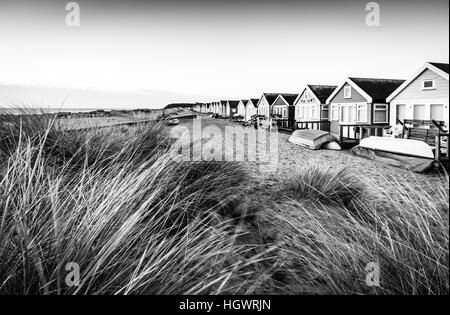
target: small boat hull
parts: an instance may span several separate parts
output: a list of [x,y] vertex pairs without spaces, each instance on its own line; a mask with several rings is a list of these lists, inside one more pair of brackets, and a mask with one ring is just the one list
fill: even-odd
[[372,136],[361,140],[359,146],[362,147],[373,150],[381,151],[415,157],[423,158],[434,159],[434,155],[431,147],[426,143],[421,141],[408,139],[403,139],[387,137],[376,137]]
[[434,161],[434,155],[431,148],[424,142],[415,140],[377,137],[371,137],[362,140],[359,145],[350,150],[354,155],[377,161],[382,163],[420,173],[424,172],[432,168]]
[[319,130],[314,130],[306,129],[304,130],[298,130],[294,131],[288,141],[295,144],[309,148],[313,150],[317,150],[321,148],[323,144],[334,141],[336,140],[334,136],[328,132],[323,131]]
[[324,143],[322,146],[323,149],[331,150],[335,150],[338,151],[342,150],[341,146],[335,141],[331,141],[331,142]]

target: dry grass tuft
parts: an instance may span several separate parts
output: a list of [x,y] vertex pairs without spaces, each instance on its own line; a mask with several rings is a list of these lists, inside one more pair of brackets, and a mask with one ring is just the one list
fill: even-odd
[[[235,293],[243,289],[241,284],[255,272],[249,272],[248,266],[262,258],[251,258],[248,253],[253,247],[236,243],[236,239],[246,233],[241,223],[244,214],[236,214],[235,200],[244,190],[247,175],[239,165],[219,164],[213,162],[177,163],[170,158],[171,141],[160,125],[147,125],[72,132],[60,130],[44,114],[25,121],[17,117],[0,118],[1,153],[3,160],[0,169],[0,294],[170,294]],[[67,287],[65,280],[67,274],[66,267],[69,262],[78,263],[81,271],[81,284],[77,287]]]
[[[276,234],[275,242],[280,246],[276,263],[279,267],[278,278],[278,286],[291,293],[346,294],[449,294],[449,207],[448,175],[442,187],[436,187],[435,193],[419,192],[413,181],[409,184],[395,184],[396,190],[385,191],[381,186],[362,186],[359,179],[353,178],[344,170],[331,171],[314,165],[292,178],[290,182],[284,187],[288,200],[285,204],[273,204],[271,210],[263,212],[263,220]],[[380,287],[371,287],[366,284],[366,265],[372,262],[380,265]],[[370,184],[370,179],[360,179]]]

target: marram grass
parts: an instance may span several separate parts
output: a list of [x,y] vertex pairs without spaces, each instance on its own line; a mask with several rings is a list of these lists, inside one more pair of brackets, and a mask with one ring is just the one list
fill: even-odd
[[[449,203],[448,176],[444,176],[442,186],[426,192],[414,181],[398,183],[394,178],[385,179],[387,185],[372,184],[370,179],[357,177],[344,168],[334,170],[322,165],[309,164],[285,181],[274,198],[268,190],[263,201],[249,183],[254,180],[245,165],[228,162],[176,162],[170,159],[173,142],[160,124],[72,131],[61,129],[55,120],[45,115],[0,115],[0,294],[253,294],[257,293],[320,294],[448,294],[449,224]],[[368,286],[366,282],[367,263],[377,263],[380,268],[380,286]],[[67,285],[67,265],[76,262],[80,268],[80,284],[74,287]]]

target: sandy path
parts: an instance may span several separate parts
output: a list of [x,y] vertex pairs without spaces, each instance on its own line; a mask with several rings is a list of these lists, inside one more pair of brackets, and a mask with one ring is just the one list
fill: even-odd
[[111,127],[117,125],[142,121],[152,120],[156,120],[157,116],[163,111],[156,111],[149,113],[131,113],[127,114],[115,115],[107,117],[95,117],[77,118],[61,119],[57,120],[60,127],[64,129],[71,130],[90,128]]
[[[445,183],[444,179],[436,172],[421,174],[415,173],[399,168],[353,155],[347,150],[338,151],[326,150],[311,150],[288,142],[289,134],[282,132],[278,132],[278,161],[277,168],[271,171],[265,171],[261,172],[261,165],[257,162],[241,162],[248,165],[255,177],[255,185],[259,186],[259,189],[272,189],[277,187],[296,171],[300,170],[308,164],[313,163],[319,163],[324,166],[332,168],[340,168],[345,167],[351,172],[371,184],[384,187],[396,181],[400,183],[411,183],[419,189],[423,189],[431,193],[437,185],[441,185]],[[227,126],[237,126],[238,124],[226,120],[209,118],[205,115],[201,115],[201,123],[203,127],[211,125],[217,126],[223,130]],[[232,144],[225,141],[224,146],[229,148]],[[192,122],[185,122],[186,126],[192,125]],[[244,146],[247,146],[246,140]]]

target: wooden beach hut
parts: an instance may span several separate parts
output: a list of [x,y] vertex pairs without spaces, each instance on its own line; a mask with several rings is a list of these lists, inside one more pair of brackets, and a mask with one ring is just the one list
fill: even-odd
[[387,97],[396,90],[399,86],[405,82],[404,80],[383,79],[361,78],[347,78],[342,84],[338,86],[328,98],[326,102],[329,106],[330,133],[336,134],[341,143],[358,143],[361,139],[372,135],[377,136],[383,136],[385,129],[389,127],[389,104],[387,101]]
[[327,99],[338,86],[324,85],[306,85],[295,102],[295,121],[296,129],[313,129],[317,130],[330,131],[329,110],[329,105],[326,104]]
[[276,120],[277,126],[281,129],[290,130],[294,130],[295,116],[295,102],[299,95],[300,94],[288,94],[284,93],[279,95],[275,100],[272,106],[272,117]]
[[[390,103],[390,121],[391,125],[396,127],[392,130],[393,137],[398,137],[425,142],[429,145],[434,152],[435,159],[438,164],[444,162],[448,164],[449,158],[449,63],[436,63],[428,62],[420,68],[406,81],[391,94],[387,99]],[[397,130],[402,130],[398,134]]]
[[244,120],[246,116],[246,107],[249,101],[250,100],[240,100],[238,105],[237,108],[237,113],[240,117],[241,115],[243,120]]
[[226,110],[226,116],[231,117],[233,117],[236,113],[237,115],[237,108],[240,101],[234,100],[229,100],[227,101]]
[[428,62],[421,67],[406,81],[391,94],[386,100],[391,103],[390,112],[390,124],[394,126],[406,120],[415,120],[417,125],[421,121],[429,121],[434,120],[437,122],[442,122],[444,128],[449,129],[449,64]]
[[271,114],[271,111],[273,104],[280,93],[263,93],[263,94],[260,98],[257,107],[258,115],[264,116],[267,118],[269,118]]
[[220,103],[220,113],[218,113],[222,116],[226,116],[227,102],[226,100],[221,100]]
[[246,113],[245,118],[244,120],[248,122],[249,121],[251,120],[251,117],[257,114],[257,106],[259,99],[253,99],[253,98],[249,100],[246,106]]

